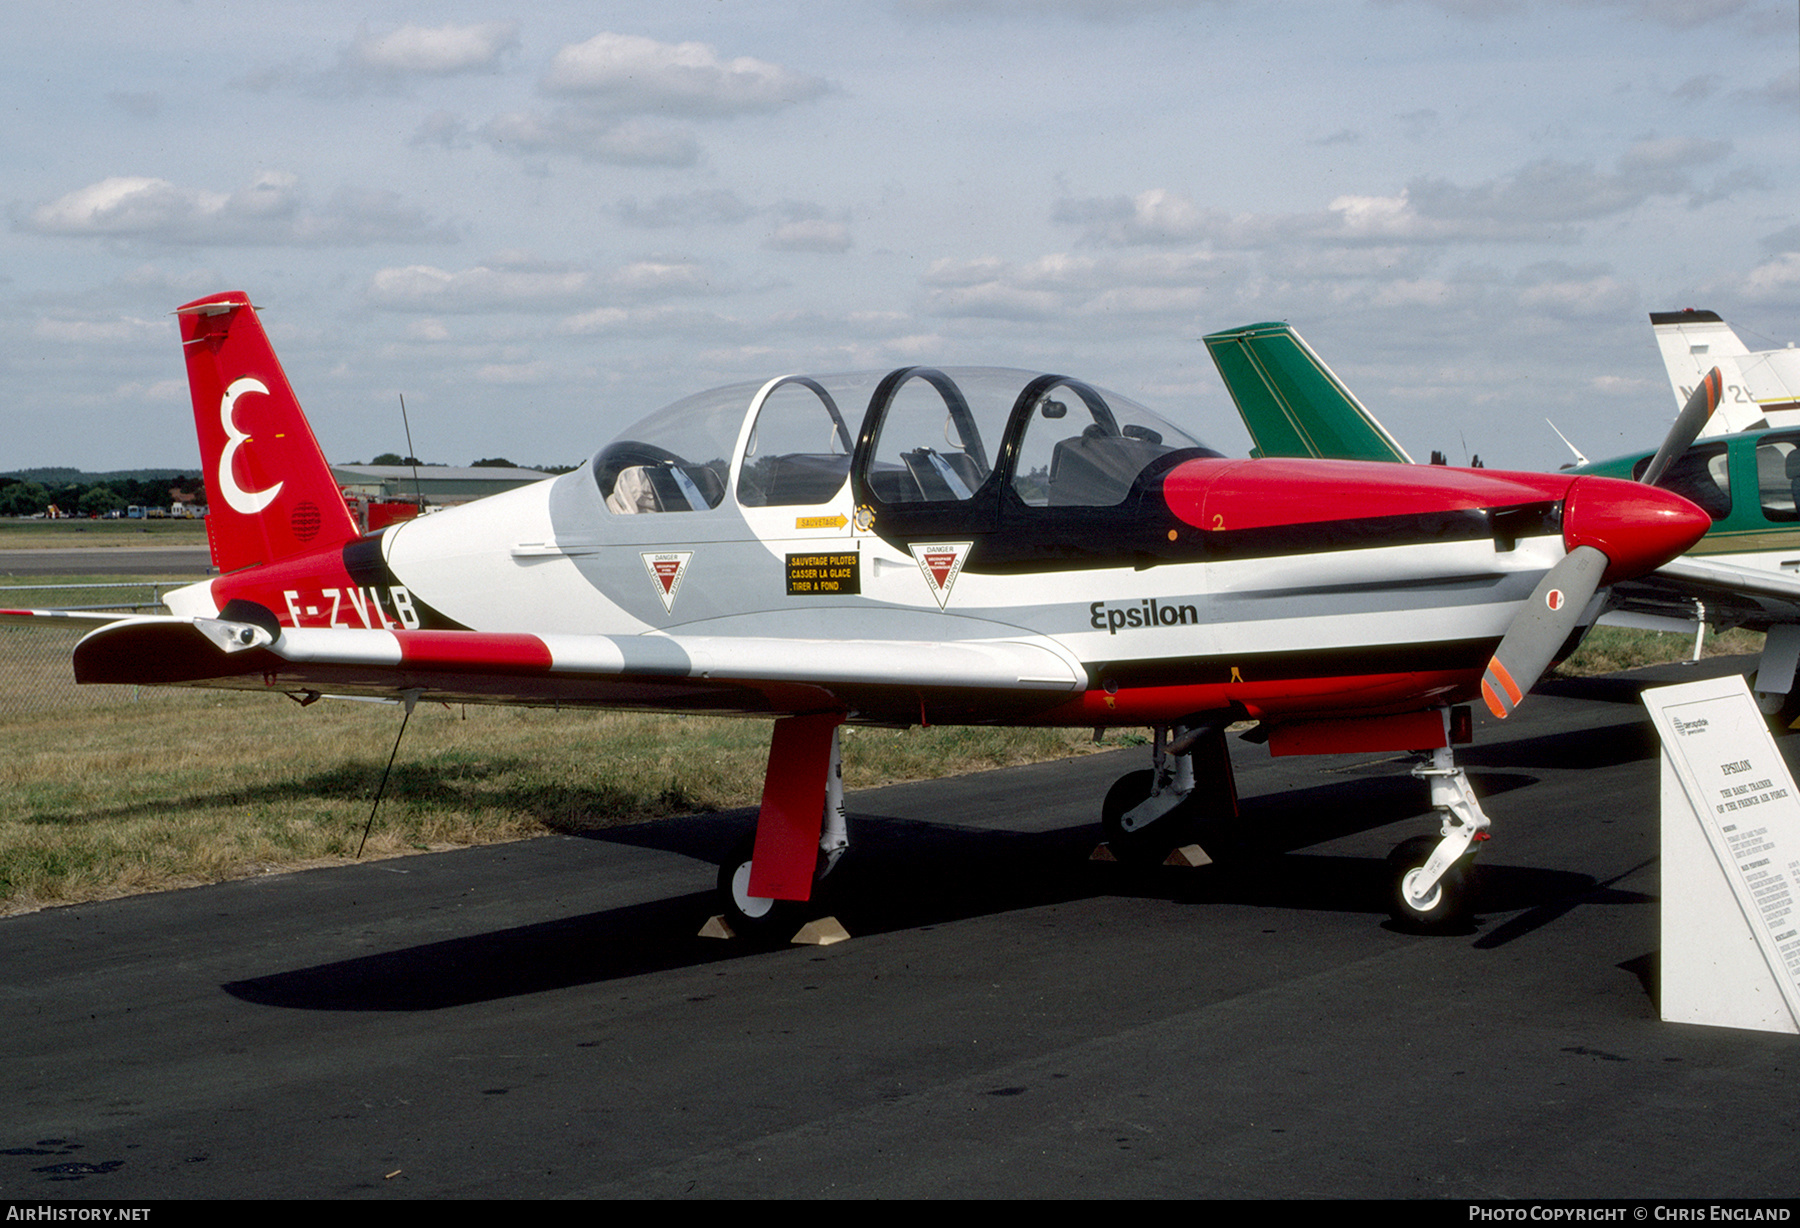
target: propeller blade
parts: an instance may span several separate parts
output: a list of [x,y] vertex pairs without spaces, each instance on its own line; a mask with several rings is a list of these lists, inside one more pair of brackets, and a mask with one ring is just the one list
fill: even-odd
[[1583,545],[1578,546],[1548,571],[1506,632],[1485,671],[1481,688],[1484,700],[1497,718],[1505,718],[1523,699],[1576,628],[1580,616],[1597,589],[1608,564],[1607,556],[1595,547]]
[[1639,480],[1647,485],[1658,485],[1670,465],[1691,445],[1722,399],[1722,373],[1714,366],[1695,389],[1678,416],[1668,435]]

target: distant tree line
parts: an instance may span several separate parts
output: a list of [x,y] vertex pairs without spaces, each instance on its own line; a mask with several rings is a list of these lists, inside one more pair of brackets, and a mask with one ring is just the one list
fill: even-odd
[[194,495],[199,503],[205,500],[203,480],[198,472],[170,477],[135,478],[121,477],[93,479],[80,475],[71,480],[43,482],[27,477],[0,476],[0,516],[31,516],[44,513],[53,505],[65,514],[86,516],[103,515],[135,506],[168,508],[174,500],[171,492],[177,490]]
[[[65,515],[102,516],[134,506],[168,508],[174,501],[171,492],[177,490],[193,495],[196,502],[205,503],[204,482],[200,472],[155,472],[143,477],[94,475],[70,468],[40,468],[0,476],[0,517],[38,516],[54,505]],[[385,452],[374,457],[372,465],[426,465],[432,463]],[[507,458],[495,457],[475,460],[470,467],[521,468]],[[540,465],[527,467],[551,474],[568,473],[579,465]]]
[[[528,468],[551,474],[569,473],[580,465],[521,465],[503,457],[491,457],[474,460],[469,464],[470,468]],[[368,464],[386,466],[444,467],[444,462],[426,462],[414,457],[403,457],[396,453],[386,452],[375,456]],[[347,462],[351,464],[359,464],[362,462]]]

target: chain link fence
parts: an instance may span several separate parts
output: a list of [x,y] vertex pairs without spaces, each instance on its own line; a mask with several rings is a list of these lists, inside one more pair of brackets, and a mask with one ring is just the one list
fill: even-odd
[[[46,620],[45,625],[0,626],[0,718],[122,703],[180,703],[190,701],[178,688],[141,688],[130,686],[79,686],[74,682],[70,657],[75,644],[92,625]],[[0,584],[0,609],[53,609],[148,614],[168,613],[162,594],[193,581],[189,578],[152,582]]]

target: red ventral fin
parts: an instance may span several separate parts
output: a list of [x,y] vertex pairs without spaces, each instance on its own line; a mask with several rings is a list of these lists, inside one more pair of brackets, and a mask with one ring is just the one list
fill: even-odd
[[832,739],[843,717],[839,712],[791,716],[775,722],[753,851],[749,894],[765,898],[803,901],[809,899],[817,866]]

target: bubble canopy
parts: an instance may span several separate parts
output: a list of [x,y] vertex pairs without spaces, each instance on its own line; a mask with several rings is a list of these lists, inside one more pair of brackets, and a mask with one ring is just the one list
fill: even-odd
[[1134,401],[1070,377],[1004,368],[915,368],[790,377],[720,387],[682,399],[640,420],[597,453],[590,467],[602,495],[614,513],[708,511],[733,499],[744,508],[832,503],[850,483],[857,501],[890,508],[950,508],[1002,500],[1024,508],[1111,507],[1123,502],[1144,470],[1169,454],[1216,455],[1180,428]]

